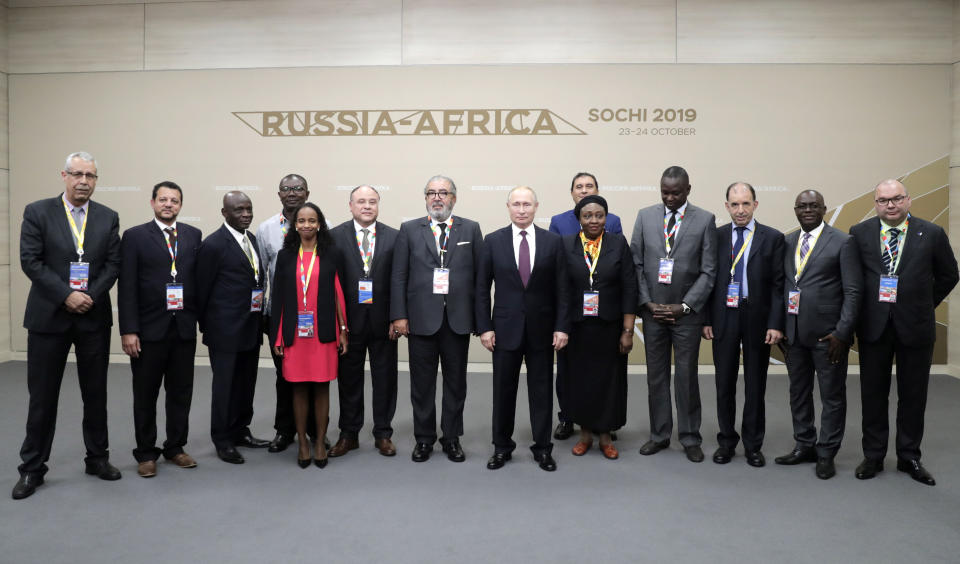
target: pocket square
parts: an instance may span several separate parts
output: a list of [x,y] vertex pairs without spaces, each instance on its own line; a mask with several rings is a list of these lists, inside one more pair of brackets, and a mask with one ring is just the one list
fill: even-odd
[[472,243],[469,241],[462,241],[457,243],[457,246],[463,245],[467,245]]

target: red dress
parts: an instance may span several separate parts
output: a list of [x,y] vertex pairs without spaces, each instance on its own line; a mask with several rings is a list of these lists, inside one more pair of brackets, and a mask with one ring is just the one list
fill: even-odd
[[[316,336],[308,337],[296,337],[293,344],[283,348],[282,371],[284,379],[290,382],[327,382],[336,379],[338,367],[338,345],[340,330],[337,323],[335,342],[321,343]],[[298,297],[297,304],[305,311],[311,311],[314,315],[314,327],[316,327],[317,295],[314,290],[318,283],[319,269],[315,268],[311,274],[308,287],[307,308],[302,308],[303,285],[300,276],[296,276]],[[335,275],[335,291],[340,304],[344,304],[344,297],[338,276]],[[283,321],[281,317],[275,345],[283,347],[282,334]],[[312,253],[304,250],[303,257],[304,270],[308,270]],[[346,321],[345,313],[341,308],[341,313]]]

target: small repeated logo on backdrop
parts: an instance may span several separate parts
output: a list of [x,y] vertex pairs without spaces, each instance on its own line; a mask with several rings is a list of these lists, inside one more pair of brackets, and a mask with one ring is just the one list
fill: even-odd
[[214,187],[214,191],[241,191],[245,192],[250,191],[259,191],[261,188],[255,185],[218,185]]
[[95,191],[102,192],[138,192],[142,189],[138,186],[97,186]]
[[[358,186],[363,185],[363,183],[352,185],[339,185],[334,188],[338,191],[351,191]],[[379,192],[390,191],[391,187],[388,185],[369,185]]]

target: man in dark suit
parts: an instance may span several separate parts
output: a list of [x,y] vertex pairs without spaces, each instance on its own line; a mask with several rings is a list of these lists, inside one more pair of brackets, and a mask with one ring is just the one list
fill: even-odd
[[364,362],[368,352],[370,357],[375,447],[382,456],[395,456],[396,450],[391,439],[393,431],[391,424],[396,409],[398,368],[398,332],[390,321],[390,280],[397,230],[378,221],[380,195],[374,187],[363,185],[353,189],[350,194],[349,207],[353,218],[331,230],[331,236],[345,258],[345,265],[340,280],[346,302],[349,339],[347,353],[340,357],[337,381],[340,405],[340,438],[327,455],[334,457],[341,456],[359,447],[358,435],[364,421]]
[[[161,454],[180,468],[194,468],[197,462],[182,449],[187,442],[193,389],[197,312],[195,272],[196,257],[202,236],[200,230],[176,221],[182,205],[182,190],[176,183],[165,181],[154,186],[151,199],[155,219],[125,231],[121,243],[122,264],[118,288],[119,323],[123,350],[131,359],[136,447],[132,452],[138,463],[138,475],[149,478],[156,474],[158,458]],[[166,439],[162,450],[157,448],[156,405],[162,382],[166,392]]]
[[[563,382],[566,369],[566,350],[559,350],[557,356],[556,391],[559,409],[558,414],[558,423],[553,435],[556,440],[564,440],[572,436],[574,431],[573,424],[569,419],[563,409]],[[588,172],[577,172],[572,180],[570,192],[575,206],[587,195],[599,195],[599,185],[595,176]],[[562,213],[552,216],[548,231],[564,236],[579,233],[581,227],[578,219],[574,213],[573,208]],[[622,233],[621,219],[615,214],[609,213],[607,217],[605,231],[612,233]]]
[[[846,412],[846,384],[848,356],[860,304],[862,276],[854,242],[850,236],[826,224],[823,219],[826,208],[822,195],[813,189],[798,194],[795,203],[795,211],[801,230],[787,235],[784,259],[784,294],[786,298],[786,361],[790,383],[790,402],[796,446],[789,454],[774,459],[777,464],[793,465],[816,461],[815,474],[819,479],[829,479],[836,474],[834,460],[843,438]],[[819,440],[816,432],[813,397],[814,375],[818,381],[822,405]]]
[[213,377],[212,385],[211,436],[219,458],[229,463],[240,464],[245,460],[235,447],[266,448],[270,442],[253,437],[249,428],[252,418],[260,346],[262,341],[261,325],[264,295],[262,263],[256,251],[256,238],[247,230],[253,218],[252,202],[243,192],[231,191],[224,196],[222,212],[225,224],[203,241],[198,252],[196,274],[200,329],[203,334],[203,343],[208,347]]
[[783,275],[784,237],[779,231],[758,223],[753,216],[759,204],[751,184],[738,182],[727,187],[725,206],[733,222],[716,229],[717,273],[703,329],[703,337],[713,341],[713,355],[716,374],[717,404],[719,427],[717,438],[719,446],[712,458],[717,465],[729,463],[741,438],[736,431],[736,389],[742,347],[744,372],[744,402],[741,431],[747,463],[755,467],[765,466],[765,460],[761,450],[765,432],[765,408],[764,403],[770,348],[781,340],[784,320],[783,295]]
[[664,170],[660,184],[663,203],[639,210],[633,232],[631,246],[637,272],[648,376],[651,437],[639,450],[642,455],[652,455],[669,446],[673,425],[670,383],[671,349],[675,358],[674,382],[677,405],[678,437],[689,461],[702,463],[701,408],[698,379],[698,357],[705,311],[716,274],[716,244],[714,215],[689,203],[688,198],[691,188],[687,172],[677,165]]
[[893,358],[897,364],[897,393],[896,442],[897,470],[909,473],[914,480],[933,487],[935,480],[920,462],[926,400],[936,329],[935,309],[958,283],[958,266],[946,234],[939,226],[909,214],[911,200],[904,185],[891,178],[878,184],[875,190],[875,204],[877,216],[852,227],[850,232],[856,244],[864,277],[863,305],[857,330],[861,373],[863,446],[864,459],[854,472],[858,479],[871,479],[882,470],[889,435],[888,406]]
[[107,418],[107,377],[112,320],[111,300],[108,293],[117,279],[120,262],[119,220],[116,212],[91,200],[98,176],[96,162],[91,154],[79,152],[68,155],[61,175],[65,188],[61,195],[29,204],[24,211],[20,242],[21,267],[31,282],[24,315],[24,327],[28,330],[27,359],[29,402],[25,438],[21,448],[20,478],[12,492],[13,499],[22,499],[32,495],[37,487],[43,484],[55,429],[60,387],[69,350],[74,345],[79,383],[84,404],[83,435],[86,448],[85,472],[106,480],[119,480],[122,474],[109,462]]
[[[533,225],[538,204],[535,192],[527,186],[512,189],[506,202],[512,225],[491,233],[485,238],[476,278],[476,317],[482,345],[493,353],[493,443],[496,450],[486,466],[493,470],[501,468],[511,457],[516,445],[512,438],[514,429],[516,401],[521,363],[526,360],[528,396],[534,444],[531,448],[541,470],[556,471],[551,440],[553,361],[554,352],[566,346],[569,330],[566,293],[565,259],[560,237]],[[495,294],[491,318],[491,286],[495,281]]]
[[470,334],[475,331],[474,299],[475,270],[483,243],[479,223],[451,214],[457,198],[455,185],[451,179],[439,175],[430,179],[424,189],[428,217],[408,221],[402,224],[396,241],[391,281],[391,320],[401,335],[409,337],[409,358],[416,444],[411,457],[414,462],[428,461],[437,437],[435,397],[438,362],[442,365],[443,387],[440,443],[451,462],[461,462],[466,459],[458,438],[463,432],[463,410],[466,393],[466,369]]

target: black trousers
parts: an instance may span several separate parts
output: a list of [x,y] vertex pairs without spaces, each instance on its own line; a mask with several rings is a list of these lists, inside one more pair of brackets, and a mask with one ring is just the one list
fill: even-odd
[[368,352],[371,366],[372,400],[373,419],[374,423],[373,436],[377,439],[393,437],[392,421],[396,410],[398,370],[398,343],[387,338],[387,328],[383,327],[376,330],[368,322],[362,332],[350,333],[347,353],[340,357],[337,381],[340,408],[339,425],[341,437],[356,439],[363,425],[364,417],[364,362]]
[[[275,384],[276,396],[275,419],[274,427],[277,433],[290,437],[296,437],[296,427],[293,412],[292,387],[291,383],[285,380],[282,373],[282,357],[276,355],[273,348],[277,336],[267,334],[266,338],[275,368],[276,376]],[[309,385],[308,390],[309,395],[308,402],[307,432],[309,436],[315,438],[316,432],[316,426],[314,412],[314,403],[313,399],[314,387]],[[270,327],[269,317],[265,322],[265,327]]]
[[[138,462],[157,460],[162,453],[168,460],[181,453],[188,440],[190,410],[192,401],[196,339],[181,339],[175,320],[171,319],[166,335],[159,341],[141,341],[140,358],[131,358],[134,421],[136,444],[133,454]],[[166,435],[162,450],[156,447],[157,436],[156,407],[161,383],[165,391]]]
[[570,419],[564,411],[564,404],[563,391],[565,387],[564,379],[567,372],[567,352],[565,348],[556,353],[556,373],[555,386],[558,408],[558,420],[561,422],[569,422]]
[[728,308],[725,312],[725,328],[721,337],[713,339],[713,354],[716,373],[717,406],[719,429],[717,440],[720,446],[735,448],[742,437],[736,430],[737,384],[740,365],[741,347],[743,356],[744,400],[741,431],[745,450],[749,452],[761,450],[765,433],[765,393],[769,363],[770,346],[764,343],[766,329],[749,331],[748,324],[751,305],[746,301],[741,303],[739,308]]
[[107,375],[111,334],[111,327],[105,327],[97,331],[82,331],[72,328],[63,333],[44,333],[29,331],[27,345],[29,402],[25,438],[20,451],[22,463],[18,468],[20,474],[44,475],[48,469],[47,465],[55,432],[59,395],[66,361],[71,346],[75,347],[79,385],[83,402],[83,437],[86,448],[86,461],[104,460],[108,458],[107,395]]
[[457,440],[463,433],[463,412],[467,390],[466,373],[470,334],[461,335],[452,331],[445,316],[438,332],[430,336],[409,335],[409,359],[411,375],[411,396],[415,437],[418,442],[432,444],[437,441],[435,400],[438,365],[442,366],[442,411],[441,420],[442,442]]
[[[786,359],[790,384],[790,402],[796,445],[804,448],[815,447],[819,457],[834,457],[840,447],[845,429],[846,407],[846,390],[847,362],[846,358],[838,364],[831,364],[828,355],[828,342],[818,342],[814,347],[808,347],[798,343],[787,346]],[[822,407],[819,438],[816,431],[813,395],[813,387],[815,376],[819,387]]]
[[249,427],[253,416],[253,404],[257,375],[259,352],[258,347],[247,351],[235,352],[224,352],[210,347],[209,354],[213,374],[212,383],[211,422],[211,437],[215,446],[219,450],[232,445],[250,431]]
[[919,459],[921,455],[920,446],[923,437],[925,411],[934,343],[920,347],[908,347],[902,344],[892,323],[888,323],[879,340],[872,342],[860,342],[861,392],[863,415],[862,427],[863,431],[862,447],[865,457],[873,459],[882,459],[886,456],[889,433],[888,406],[893,360],[896,356],[897,404],[895,449],[897,457],[906,460]]
[[515,415],[521,362],[526,361],[529,412],[534,443],[531,449],[535,454],[551,452],[553,445],[551,441],[553,386],[553,349],[549,347],[538,349],[530,347],[525,337],[520,349],[509,351],[497,346],[493,353],[493,407],[492,420],[493,442],[496,453],[511,453],[517,445],[512,437],[515,425]]

